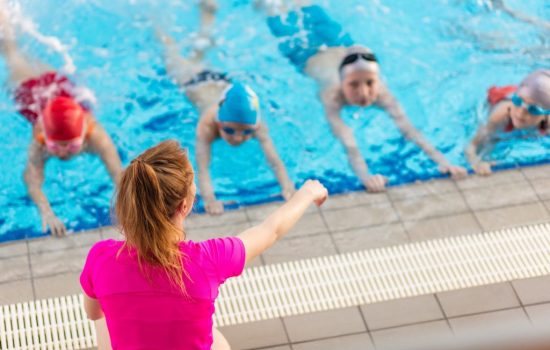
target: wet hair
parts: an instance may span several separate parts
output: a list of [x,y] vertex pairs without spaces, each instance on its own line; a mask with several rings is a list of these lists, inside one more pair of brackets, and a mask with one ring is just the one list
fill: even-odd
[[143,262],[150,266],[163,268],[174,285],[180,288],[182,292],[186,294],[183,276],[187,274],[183,267],[183,262],[186,258],[179,248],[179,242],[184,235],[183,228],[175,225],[172,220],[183,201],[189,198],[193,183],[194,173],[186,151],[175,141],[165,141],[141,153],[122,173],[115,200],[115,213],[118,224],[126,239],[125,248],[136,248],[139,265],[143,272],[148,272],[143,267]]

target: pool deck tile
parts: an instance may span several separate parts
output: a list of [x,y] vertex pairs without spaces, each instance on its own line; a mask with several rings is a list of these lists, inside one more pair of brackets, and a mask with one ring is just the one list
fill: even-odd
[[525,177],[523,173],[520,169],[513,169],[511,170],[501,171],[495,172],[489,176],[479,176],[471,175],[464,179],[456,182],[458,188],[462,190],[466,190],[476,188],[494,187],[498,187],[501,185],[515,183],[520,182],[525,180]]
[[321,334],[327,337],[331,337],[362,332],[366,332],[367,330],[358,307],[344,308],[327,311],[317,312],[294,316],[284,317],[283,320],[291,342],[297,342],[313,340],[318,338]]
[[550,200],[550,178],[539,178],[530,180],[530,181],[536,193],[541,200]]
[[316,257],[328,255],[333,255],[337,253],[336,248],[329,234],[325,233],[312,236],[302,237],[292,237],[288,236],[284,238],[268,250],[263,253],[264,260],[266,264],[270,264]]
[[51,252],[45,252],[31,255],[31,263],[32,271],[34,278],[43,277],[60,274],[60,273],[75,272],[81,272],[90,247],[83,247],[81,248],[77,248]]
[[57,252],[61,250],[66,250],[83,247],[89,247],[101,239],[100,230],[93,230],[81,233],[72,233],[62,238],[50,237],[40,238],[29,241],[29,248],[30,254],[39,254],[45,252]]
[[366,205],[370,205],[380,203],[389,202],[388,192],[376,193],[369,193],[362,191],[356,192],[348,192],[350,193],[332,195],[322,206],[322,210],[327,210],[348,208],[352,208],[358,206]]
[[398,217],[390,202],[381,202],[379,203],[359,206],[355,207],[336,210],[322,210],[323,215],[330,230],[334,232],[344,230],[356,228],[362,228],[384,224],[398,221]]
[[510,308],[519,307],[520,303],[510,283],[495,284],[452,291],[440,293],[436,294],[446,316],[447,317],[453,317],[505,309]]
[[541,303],[550,303],[550,276],[539,277],[519,280],[512,281],[512,284],[520,300],[523,305],[527,305]]
[[535,326],[540,327],[548,327],[550,324],[550,303],[541,304],[526,306],[525,309],[531,321]]
[[476,188],[462,191],[468,204],[472,210],[482,210],[531,203],[537,201],[537,195],[526,180],[522,180],[517,183],[499,185],[498,190],[492,187]]
[[457,192],[458,190],[456,183],[447,179],[439,179],[437,180],[432,180],[397,186],[388,188],[388,195],[392,201],[425,196],[433,196],[451,192]]
[[550,215],[544,206],[539,202],[535,202],[533,203],[480,211],[476,211],[475,214],[481,225],[484,231],[488,231],[524,225],[550,222]]
[[530,180],[534,179],[545,178],[550,178],[550,165],[540,165],[536,166],[532,166],[520,168],[525,177]]
[[437,239],[464,235],[477,234],[483,231],[474,214],[469,212],[468,212],[442,217],[411,221],[405,221],[404,225],[411,241],[422,241],[432,239]]
[[0,259],[0,271],[3,271],[0,274],[0,283],[1,283],[23,279],[27,279],[31,278],[31,272],[27,255],[23,255],[4,259]]
[[371,331],[430,321],[443,320],[444,316],[437,300],[434,295],[426,295],[416,297],[399,299],[390,301],[370,304],[361,306],[361,310],[363,314],[369,330]]
[[503,310],[489,313],[485,313],[449,319],[452,329],[457,336],[463,336],[475,334],[484,334],[511,331],[523,327],[529,327],[530,322],[524,309],[522,308],[513,308],[515,309]]
[[247,229],[251,226],[248,222],[244,222],[240,223],[232,224],[227,224],[223,226],[212,227],[194,228],[186,229],[187,237],[194,241],[200,241],[214,238],[218,238],[228,236],[233,236],[237,235]]
[[220,327],[219,329],[231,345],[232,349],[253,349],[272,346],[288,345],[289,341],[282,320],[278,318],[274,319],[242,324],[234,326]]
[[409,198],[401,200],[395,200],[393,203],[401,219],[407,221],[417,220],[434,217],[438,217],[457,214],[470,211],[461,194],[457,192],[449,192],[451,193],[430,195],[419,197]]
[[394,349],[414,347],[420,348],[424,345],[431,346],[435,343],[443,341],[448,339],[452,339],[453,335],[449,326],[446,321],[440,320],[442,321],[436,321],[386,329],[371,332],[375,344],[378,349]]
[[332,234],[335,243],[339,253],[344,253],[348,252],[364,250],[392,245],[408,243],[409,241],[408,237],[403,227],[400,223],[392,223],[388,224],[384,224],[379,226],[336,232]]
[[28,244],[27,240],[22,242],[11,242],[1,245],[0,246],[0,260],[2,259],[14,257],[18,256],[27,255],[28,253]]
[[31,279],[24,279],[22,280],[12,281],[10,282],[0,283],[0,305],[11,304],[29,301],[35,299],[33,292],[33,287]]
[[371,339],[367,332],[349,335],[345,335],[337,337],[293,344],[293,350],[332,350],[336,349],[341,350],[373,350],[375,349]]
[[34,286],[36,293],[36,298],[39,299],[56,297],[62,295],[75,294],[83,292],[79,282],[80,272],[69,272],[46,277],[34,278]]

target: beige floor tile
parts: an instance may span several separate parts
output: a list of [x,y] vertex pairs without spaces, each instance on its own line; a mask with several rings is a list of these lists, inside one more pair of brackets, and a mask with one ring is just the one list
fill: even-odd
[[29,266],[29,261],[27,255],[23,255],[25,256],[20,256],[2,259],[0,259],[0,271],[2,271],[0,274],[0,283],[24,279],[27,279],[31,277],[31,272]]
[[252,349],[273,346],[285,345],[289,343],[281,319],[272,319],[268,320],[218,328],[230,343],[232,349]]
[[346,208],[359,206],[363,205],[381,203],[388,202],[389,200],[388,194],[386,192],[378,193],[368,193],[364,191],[359,191],[355,192],[351,192],[343,194],[339,194],[330,196],[328,200],[322,206],[323,210],[328,210]]
[[550,277],[549,275],[541,277],[531,278],[513,281],[512,284],[518,295],[523,305],[527,305],[531,304],[540,303],[550,302]]
[[206,214],[193,214],[185,220],[186,227],[189,229],[197,228],[212,227],[241,223],[248,221],[244,210],[239,210],[226,211],[222,215],[214,216]]
[[443,342],[448,342],[452,337],[452,333],[448,325],[445,321],[436,321],[432,322],[418,324],[394,328],[370,332],[378,349],[406,349],[411,348],[416,349],[420,349],[424,347],[431,349],[434,345]]
[[332,234],[336,245],[340,253],[364,250],[406,243],[408,242],[408,238],[401,224],[397,223],[372,227],[353,229],[348,231],[338,232]]
[[525,309],[530,319],[534,326],[539,327],[548,327],[550,324],[550,303],[545,303],[547,304],[542,304],[526,306]]
[[517,309],[504,310],[480,314],[449,319],[451,327],[457,336],[468,336],[483,335],[500,332],[515,331],[524,327],[526,328],[531,326],[526,314],[522,308],[515,308]]
[[492,187],[476,188],[462,191],[463,194],[468,204],[472,210],[484,210],[494,208],[504,207],[537,202],[538,198],[536,194],[526,180],[511,184],[504,184]]
[[47,252],[31,255],[31,265],[34,278],[50,276],[63,273],[76,272],[80,272],[84,265],[85,260],[89,251],[89,247],[78,248],[54,252]]
[[463,180],[455,182],[460,190],[464,190],[468,189],[477,188],[492,187],[504,184],[512,183],[516,183],[519,181],[523,181],[526,179],[520,169],[517,169],[512,170],[498,171],[489,176],[483,176],[471,175],[467,178]]
[[540,203],[535,203],[531,204],[525,204],[517,206],[493,209],[481,211],[476,211],[475,214],[479,221],[484,231],[495,230],[519,226],[546,222],[550,221],[550,216],[543,205]]
[[278,263],[288,261],[310,258],[328,255],[332,255],[337,253],[336,249],[328,233],[304,237],[286,237],[280,241],[263,253],[264,260],[266,264]]
[[280,346],[265,348],[262,350],[292,350],[290,346],[288,345],[284,345],[286,346]]
[[541,200],[550,200],[550,177],[548,178],[539,178],[530,180],[530,181],[538,196]]
[[336,349],[341,350],[374,350],[374,347],[368,333],[358,333],[360,334],[355,334],[320,340],[308,342],[293,344],[293,350],[332,350]]
[[458,188],[452,180],[446,179],[442,179],[440,180],[434,180],[391,187],[388,190],[389,197],[393,200],[405,199],[415,197],[431,195],[440,195],[445,193],[458,191]]
[[26,302],[34,299],[32,286],[32,282],[29,278],[25,280],[21,280],[3,283],[0,283],[0,306],[2,305],[18,303],[22,302]]
[[426,218],[450,215],[467,212],[469,210],[461,195],[457,192],[452,192],[440,195],[431,195],[393,201],[400,218],[404,221],[412,221]]
[[80,272],[72,272],[46,277],[35,278],[34,282],[36,298],[39,299],[49,298],[81,293],[81,287],[79,282]]
[[404,224],[411,241],[422,241],[432,239],[436,239],[454,236],[466,235],[479,233],[483,231],[476,218],[472,213],[467,212],[460,214],[447,216],[416,221],[406,221]]
[[187,234],[187,238],[194,241],[203,241],[208,239],[224,237],[229,236],[234,236],[239,234],[252,226],[246,222],[236,224],[230,224],[222,226],[214,227],[194,228],[186,229]]
[[336,210],[322,210],[322,214],[329,227],[333,232],[351,229],[354,228],[362,228],[384,224],[397,222],[398,218],[390,202],[382,202],[376,204],[360,206],[356,207]]
[[47,237],[29,241],[29,252],[32,254],[70,249],[82,247],[90,247],[95,243],[101,240],[100,230],[92,230],[88,231],[68,234],[63,237]]
[[100,232],[102,240],[112,239],[117,240],[123,240],[124,238],[120,231],[116,228],[111,226],[109,227],[103,227]]
[[521,170],[525,177],[531,180],[531,179],[546,178],[550,177],[550,165],[540,165],[536,166],[532,166],[522,167]]
[[520,306],[513,289],[509,283],[495,284],[440,293],[437,296],[447,317],[453,317],[484,312],[516,307]]
[[378,329],[394,327],[423,322],[441,320],[445,318],[434,295],[425,295],[417,297],[399,299],[390,301],[365,305],[361,306],[361,310],[366,320],[369,331],[380,330]]
[[12,242],[0,244],[0,259],[8,258],[17,256],[26,255],[27,255],[28,251],[27,242],[25,241],[21,241],[23,242]]
[[353,307],[351,308],[337,309],[328,311],[318,312],[295,316],[285,317],[283,321],[286,327],[291,342],[296,342],[313,340],[322,338],[362,332],[366,332],[366,328],[362,319],[359,308]]
[[[325,224],[321,216],[320,212],[316,211],[304,215],[290,231],[288,235],[293,237],[296,236],[305,236],[315,234],[324,233],[328,233],[328,228]],[[261,221],[256,221],[251,224],[256,225],[261,223]]]

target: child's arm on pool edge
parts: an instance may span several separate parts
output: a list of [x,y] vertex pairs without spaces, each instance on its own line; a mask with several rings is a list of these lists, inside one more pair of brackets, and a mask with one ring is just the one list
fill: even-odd
[[276,150],[267,128],[264,124],[261,124],[258,130],[255,134],[256,137],[260,143],[267,160],[274,172],[282,190],[282,195],[285,200],[288,200],[294,194],[295,190],[294,184],[289,177],[285,166],[278,154]]
[[308,180],[292,197],[289,201],[285,203],[260,224],[249,229],[241,233],[238,237],[242,240],[245,247],[247,264],[252,259],[259,255],[287,233],[297,222],[303,215],[308,207],[313,203],[321,206],[328,196],[328,191],[319,181],[313,180]]
[[322,96],[322,99],[327,119],[331,128],[332,132],[345,148],[349,163],[357,176],[365,188],[371,192],[379,192],[384,190],[388,181],[386,177],[378,174],[372,175],[369,174],[367,163],[363,158],[358,147],[351,128],[345,124],[340,115],[341,104],[335,100],[330,91],[326,91]]
[[200,194],[203,200],[205,209],[209,214],[218,215],[223,213],[224,209],[222,201],[217,201],[213,189],[209,170],[211,155],[211,142],[198,134],[197,135],[195,148],[197,165],[198,167],[198,182]]
[[465,168],[451,164],[442,153],[429,143],[419,131],[412,124],[397,100],[386,87],[385,87],[376,104],[385,110],[393,119],[397,127],[406,138],[412,141],[426,153],[434,162],[438,164],[441,173],[449,173],[453,179],[461,179],[467,176],[467,172]]

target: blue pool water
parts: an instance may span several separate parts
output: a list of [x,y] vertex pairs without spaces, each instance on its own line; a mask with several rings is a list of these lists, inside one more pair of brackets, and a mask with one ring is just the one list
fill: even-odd
[[[331,0],[319,2],[358,42],[371,47],[380,59],[385,80],[402,104],[416,127],[454,163],[465,165],[463,150],[479,124],[486,118],[485,91],[491,85],[518,83],[529,71],[550,65],[550,33],[490,9],[487,1],[440,0],[427,2],[400,0]],[[182,54],[189,52],[192,42],[189,35],[198,28],[197,8],[189,1],[94,0],[90,1],[24,0],[19,2],[24,13],[35,22],[42,33],[55,36],[70,47],[69,52],[77,67],[76,79],[94,91],[99,102],[94,113],[111,135],[125,164],[148,147],[168,138],[178,139],[194,155],[194,135],[198,114],[165,73],[161,58],[161,49],[155,40],[150,23],[154,23],[182,42]],[[260,96],[264,117],[276,146],[294,181],[298,184],[309,178],[320,178],[333,193],[361,189],[349,166],[343,149],[331,134],[316,96],[316,84],[296,70],[280,53],[262,15],[254,11],[250,0],[223,0],[218,15],[216,35],[218,46],[207,55],[212,65],[250,84]],[[54,210],[70,229],[77,230],[110,224],[109,209],[113,187],[101,162],[96,157],[82,156],[68,162],[52,160],[47,164],[45,190]],[[41,236],[39,212],[27,196],[22,178],[31,128],[25,119],[15,113],[14,105],[6,91],[2,90],[0,97],[3,125],[0,131],[0,162],[2,169],[0,196],[0,241]],[[352,128],[372,171],[389,176],[392,185],[439,176],[435,165],[414,145],[405,141],[385,113],[373,108],[357,109],[349,108],[342,116]],[[213,148],[212,174],[217,196],[232,207],[279,199],[279,187],[255,141],[236,148],[218,141]],[[550,138],[515,135],[502,141],[485,156],[504,168],[547,161],[550,152]],[[543,0],[504,0],[511,8],[550,21],[550,3]],[[30,53],[56,66],[62,65],[61,57],[26,35],[19,42]],[[0,67],[1,79],[6,77],[5,68]]]

